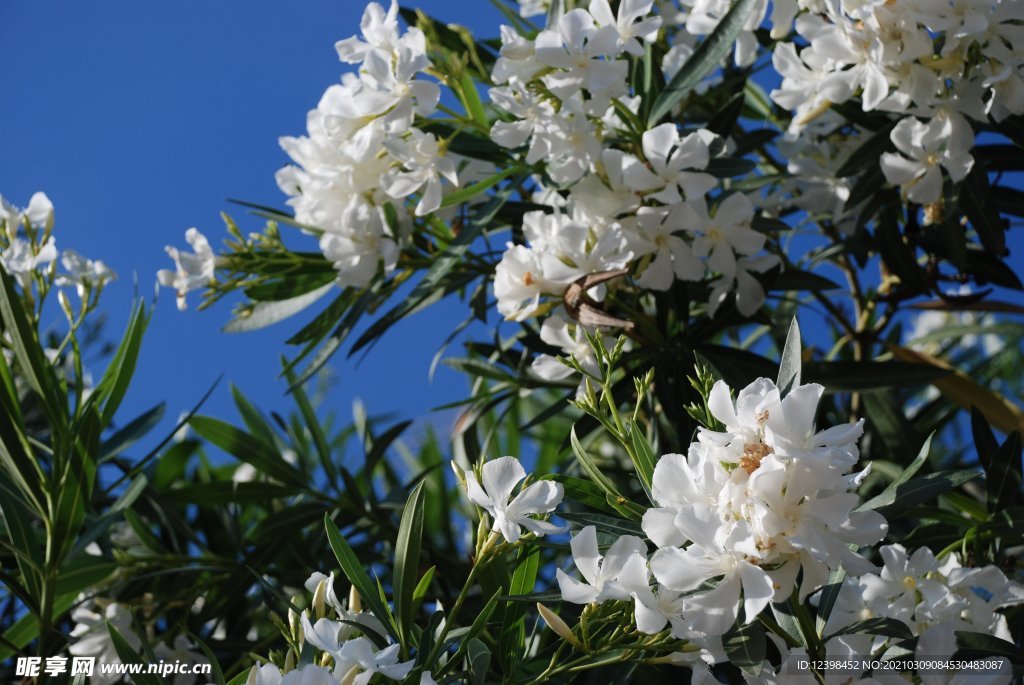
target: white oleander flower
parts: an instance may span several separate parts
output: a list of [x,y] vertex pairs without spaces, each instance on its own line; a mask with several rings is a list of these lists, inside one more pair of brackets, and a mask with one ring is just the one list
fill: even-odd
[[440,208],[442,199],[441,178],[445,178],[454,186],[458,187],[459,183],[455,162],[452,158],[443,153],[435,135],[414,130],[410,140],[386,140],[383,145],[393,157],[402,163],[403,171],[389,171],[382,179],[383,189],[393,198],[403,198],[421,190],[421,198],[415,209],[416,216],[422,216],[434,212]]
[[699,281],[705,274],[705,264],[695,255],[692,247],[682,239],[680,232],[684,226],[680,217],[681,205],[677,205],[670,211],[663,208],[641,207],[637,213],[637,231],[632,244],[638,256],[652,255],[651,260],[636,282],[641,287],[661,291],[668,290],[676,280]]
[[574,563],[586,582],[576,580],[560,569],[556,569],[556,578],[564,601],[581,604],[611,600],[625,600],[630,598],[630,590],[619,582],[620,575],[632,556],[638,556],[640,565],[646,563],[647,546],[639,537],[627,535],[619,537],[602,557],[599,551],[596,527],[586,525],[570,542]]
[[191,228],[186,231],[186,240],[193,249],[193,253],[185,253],[172,246],[168,246],[164,249],[175,263],[175,270],[164,269],[157,272],[158,281],[162,286],[175,288],[178,310],[186,309],[186,296],[188,292],[209,286],[214,279],[217,258],[204,235],[195,228]]
[[246,681],[246,685],[339,685],[339,681],[329,670],[313,664],[308,664],[291,671],[286,674],[282,674],[279,668],[274,664],[254,665]]
[[900,153],[884,153],[881,158],[881,168],[888,182],[900,186],[907,198],[919,204],[927,204],[939,200],[942,193],[942,167],[946,170],[953,182],[961,182],[971,170],[974,161],[969,151],[973,144],[973,133],[968,123],[960,115],[936,116],[926,124],[910,116],[901,120],[893,130],[890,136]]
[[376,674],[395,681],[403,680],[413,669],[414,660],[399,662],[400,645],[394,644],[377,651],[372,642],[364,636],[345,642],[335,656],[335,665],[334,674],[343,683],[355,685],[367,685]]
[[622,0],[619,5],[617,16],[613,15],[608,0],[590,0],[589,11],[599,27],[610,26],[615,28],[617,35],[617,49],[638,57],[643,56],[644,50],[639,41],[650,43],[656,40],[662,21],[661,16],[650,16],[654,0]]
[[549,481],[533,482],[513,498],[512,493],[518,483],[526,477],[526,473],[519,461],[513,457],[508,456],[485,462],[481,468],[482,485],[472,472],[466,472],[465,477],[469,499],[475,504],[483,508],[493,519],[492,531],[500,531],[506,540],[513,543],[520,538],[523,528],[539,536],[562,532],[565,528],[532,516],[552,512],[562,500],[563,490],[561,483]]
[[666,205],[676,205],[682,201],[681,189],[687,200],[692,200],[701,197],[717,185],[717,180],[709,174],[703,172],[710,160],[709,144],[717,137],[704,129],[689,134],[681,139],[675,124],[665,123],[645,132],[642,137],[642,147],[647,164],[629,154],[623,158],[623,181],[633,191],[651,193],[649,197]]
[[66,273],[58,275],[55,282],[59,286],[63,287],[73,285],[79,297],[84,299],[89,290],[95,288],[101,288],[116,277],[115,273],[100,260],[89,260],[73,250],[69,249],[62,252],[61,261]]
[[676,219],[684,229],[694,235],[693,250],[695,255],[707,259],[708,267],[727,278],[734,278],[737,274],[737,256],[752,256],[762,249],[766,241],[766,236],[750,227],[754,214],[754,207],[749,197],[742,193],[733,193],[719,204],[712,216],[709,212],[706,202],[701,198],[681,204],[675,210]]
[[[846,544],[869,545],[883,537],[888,526],[877,512],[855,512],[859,499],[852,491],[868,473],[846,474],[859,458],[856,442],[863,430],[860,423],[816,431],[813,421],[823,388],[817,385],[798,386],[783,399],[772,381],[760,378],[732,400],[727,386],[719,380],[707,401],[712,414],[725,425],[724,433],[702,428],[687,455],[664,455],[655,467],[652,494],[658,506],[645,512],[643,530],[658,548],[649,564],[658,582],[676,592],[694,592],[683,601],[684,618],[690,629],[707,634],[723,634],[736,619],[742,593],[746,622],[752,621],[769,601],[782,601],[793,591],[798,573],[804,571],[799,593],[801,600],[826,582],[829,572],[841,566],[851,575],[860,575],[874,568]],[[720,576],[715,588],[700,591],[701,584]]]
[[[70,642],[67,650],[71,655],[81,657],[94,657],[97,662],[104,664],[118,664],[122,663],[107,627],[108,623],[116,629],[133,649],[138,650],[141,646],[141,640],[134,632],[130,607],[110,600],[104,605],[94,599],[81,604],[72,611],[71,616],[74,626],[69,634]],[[111,685],[121,681],[121,675],[104,673],[97,669],[91,681],[97,685]]]

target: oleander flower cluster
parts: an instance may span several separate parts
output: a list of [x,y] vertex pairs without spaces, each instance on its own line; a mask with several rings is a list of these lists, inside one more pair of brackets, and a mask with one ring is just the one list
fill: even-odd
[[[500,314],[518,321],[537,314],[543,296],[562,296],[569,283],[591,274],[631,267],[636,275],[636,285],[646,290],[667,290],[676,280],[701,281],[709,273],[715,276],[709,310],[712,315],[728,293],[738,288],[738,307],[750,316],[764,301],[763,289],[751,275],[776,265],[775,257],[760,254],[767,237],[751,228],[756,208],[744,194],[711,194],[720,184],[706,169],[714,156],[724,153],[724,142],[705,129],[684,132],[671,122],[640,130],[640,145],[632,147],[617,143],[633,123],[622,112],[639,112],[640,96],[629,87],[627,57],[643,55],[644,45],[656,39],[663,18],[652,14],[652,2],[623,2],[614,16],[605,0],[594,0],[588,8],[570,10],[530,41],[505,26],[502,33],[502,50],[493,73],[492,102],[512,119],[494,124],[491,137],[505,147],[526,146],[526,163],[545,162],[546,177],[537,180],[536,200],[553,206],[553,211],[527,213],[522,222],[527,245],[510,244],[497,269],[494,286]],[[604,292],[595,289],[592,293],[600,301]]]
[[[335,576],[314,572],[304,585],[312,595],[311,607],[297,615],[289,614],[299,643],[313,649],[317,657],[299,665],[292,661],[281,666],[273,663],[257,664],[250,670],[247,682],[251,685],[291,685],[295,684],[340,685],[364,685],[379,675],[378,680],[403,682],[413,669],[413,660],[399,661],[399,644],[391,643],[383,647],[376,645],[388,634],[379,618],[363,608],[358,593],[352,588],[347,602],[338,598],[335,591]],[[434,681],[428,669],[420,674],[419,685],[433,685]]]
[[889,182],[899,186],[908,200],[923,206],[941,199],[944,173],[954,183],[962,181],[973,168],[974,133],[971,122],[999,121],[1024,112],[1024,34],[1019,23],[1021,4],[1015,1],[972,1],[951,3],[901,2],[774,3],[772,37],[785,38],[795,26],[795,37],[776,45],[771,56],[776,70],[783,78],[781,85],[771,93],[772,100],[795,114],[787,135],[791,141],[802,140],[813,146],[824,128],[826,136],[845,123],[832,112],[823,126],[808,132],[806,128],[833,105],[858,98],[863,111],[884,111],[902,115],[889,136],[898,151],[881,155],[881,168]]
[[[958,650],[956,633],[962,631],[993,636],[1013,642],[1005,616],[997,611],[1024,601],[1024,587],[1010,580],[995,566],[963,567],[955,553],[938,560],[930,549],[923,547],[911,552],[898,544],[881,546],[878,551],[884,563],[880,571],[844,580],[824,630],[824,635],[836,635],[826,642],[826,659],[849,663],[867,655],[881,654],[882,658],[899,657],[899,653],[889,648],[893,640],[887,635],[843,634],[844,629],[863,621],[892,619],[903,624],[917,642],[913,654],[921,663],[941,660],[975,662],[972,667],[963,669],[931,668],[921,672],[922,682],[949,683],[986,682],[1003,685],[1010,683],[1013,676],[1012,663],[1005,657],[992,657],[985,660],[953,659]],[[911,673],[878,669],[871,673],[864,671],[842,673],[847,682],[904,685],[911,681]],[[765,661],[758,678],[747,677],[748,683],[812,682],[810,674],[792,674]],[[783,645],[777,646],[791,667],[794,658],[806,657],[807,651],[801,648],[789,650]]]
[[[27,207],[23,209],[16,207],[0,196],[0,266],[19,283],[26,292],[31,292],[34,279],[48,273],[58,287],[72,287],[84,303],[92,292],[97,292],[116,277],[114,273],[103,261],[87,259],[73,249],[67,249],[59,254],[53,233],[55,212],[53,204],[44,192],[36,192],[31,198]],[[64,271],[57,273],[56,268],[58,256]]]
[[817,430],[813,422],[823,387],[815,384],[796,386],[783,397],[773,381],[761,378],[740,391],[734,400],[726,383],[716,382],[708,399],[708,408],[725,430],[702,428],[687,455],[669,454],[660,458],[654,470],[652,495],[657,505],[643,515],[643,531],[656,549],[649,557],[646,543],[636,536],[619,537],[601,561],[593,529],[584,528],[572,541],[574,560],[587,583],[583,584],[560,572],[558,579],[564,600],[580,603],[599,602],[609,599],[632,600],[638,630],[656,634],[669,625],[673,636],[704,646],[715,661],[715,642],[737,622],[752,623],[770,602],[783,602],[795,593],[800,602],[825,584],[831,572],[841,568],[854,577],[876,568],[853,549],[877,543],[889,528],[884,518],[874,511],[855,511],[860,499],[854,491],[870,470],[851,471],[860,457],[856,442],[863,431],[861,422]]
[[397,2],[392,2],[387,12],[377,3],[369,4],[361,20],[362,38],[354,37],[339,41],[335,46],[339,59],[357,69],[344,75],[340,84],[329,86],[315,109],[307,115],[307,136],[281,138],[281,145],[295,163],[277,172],[277,183],[289,197],[297,221],[318,233],[322,253],[337,267],[339,284],[363,287],[382,269],[387,272],[395,268],[399,242],[412,225],[403,204],[391,201],[417,195],[414,214],[421,217],[440,209],[444,180],[456,187],[459,182],[455,159],[446,153],[444,141],[414,125],[415,117],[426,117],[435,110],[441,94],[437,83],[422,77],[431,70],[424,33],[415,27],[400,31]]

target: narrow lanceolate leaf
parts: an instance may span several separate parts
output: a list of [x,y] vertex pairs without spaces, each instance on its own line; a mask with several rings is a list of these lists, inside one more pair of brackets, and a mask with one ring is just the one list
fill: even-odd
[[737,0],[712,33],[707,36],[697,48],[681,69],[660,94],[652,107],[648,120],[648,127],[656,126],[684,97],[722,62],[733,48],[735,41],[757,0]]
[[444,208],[459,205],[481,194],[492,187],[496,185],[501,181],[519,171],[517,167],[509,167],[483,180],[471,185],[452,192],[446,195],[442,201],[441,207]]
[[229,454],[242,461],[250,464],[269,476],[287,484],[303,487],[308,484],[305,476],[286,461],[276,448],[263,442],[254,436],[226,423],[212,417],[194,416],[189,422],[190,426],[201,436]]
[[1013,432],[1007,438],[1001,447],[994,453],[990,464],[986,471],[987,478],[986,482],[988,494],[992,502],[993,510],[997,512],[1011,505],[1020,500],[1022,456],[1021,433]]
[[633,458],[635,468],[645,491],[654,503],[652,494],[653,480],[656,458],[650,445],[640,425],[632,421],[629,431],[634,453]]
[[394,582],[394,604],[401,644],[408,651],[410,647],[411,628],[414,620],[414,595],[418,580],[418,570],[424,518],[424,483],[422,480],[413,490],[406,503],[401,520],[395,551]]
[[931,449],[933,434],[926,439],[914,460],[897,479],[892,482],[879,494],[859,507],[859,510],[873,510],[890,505],[894,502],[897,496],[898,489],[910,480],[928,459]]
[[837,636],[851,634],[868,634],[874,636],[884,636],[902,639],[912,639],[915,635],[902,620],[886,617],[878,617],[855,622],[847,626],[827,637],[826,641]]
[[899,359],[932,366],[947,371],[946,375],[931,382],[948,400],[968,410],[973,407],[982,413],[991,425],[1001,431],[1008,433],[1016,431],[1024,433],[1024,411],[998,393],[977,383],[960,370],[954,368],[946,362],[923,352],[891,344],[886,347]]
[[[118,656],[122,663],[146,663],[142,656],[134,650],[123,636],[111,623],[107,622],[106,626]],[[133,681],[139,685],[161,685],[161,680],[155,675],[144,672],[132,675]]]
[[0,270],[0,320],[13,348],[14,354],[19,363],[22,376],[28,385],[39,397],[53,430],[58,431],[65,427],[67,418],[66,398],[60,389],[55,371],[44,355],[32,325],[11,279],[4,269]]
[[234,318],[225,325],[222,330],[229,333],[246,332],[257,330],[270,326],[297,314],[309,307],[334,289],[335,285],[332,281],[310,292],[284,300],[259,302]]
[[103,402],[102,415],[103,426],[110,424],[127,391],[135,369],[141,346],[142,338],[150,318],[144,307],[141,303],[136,308],[114,356],[111,360],[103,377],[96,387],[90,399],[94,397],[96,402]]
[[570,443],[573,451],[583,470],[590,478],[605,494],[607,503],[621,514],[635,520],[639,520],[643,514],[643,509],[623,496],[614,485],[593,461],[580,442],[573,427],[570,433]]
[[364,569],[363,565],[345,540],[338,528],[328,514],[323,517],[329,543],[343,571],[370,610],[385,626],[394,639],[398,637],[391,611],[381,599],[376,584],[369,577]]
[[801,383],[802,348],[801,337],[797,320],[794,316],[791,322],[781,357],[778,379],[776,384],[782,397],[786,395]]
[[929,474],[910,480],[896,488],[895,497],[892,503],[875,509],[879,513],[889,519],[917,505],[932,501],[937,497],[979,476],[980,472],[972,470],[949,470]]
[[[525,656],[525,622],[526,606],[522,603],[509,602],[504,608],[499,643],[499,656],[506,672],[516,672],[520,659]],[[540,546],[521,547],[518,552],[516,565],[508,591],[508,595],[523,595],[533,592],[540,564]]]

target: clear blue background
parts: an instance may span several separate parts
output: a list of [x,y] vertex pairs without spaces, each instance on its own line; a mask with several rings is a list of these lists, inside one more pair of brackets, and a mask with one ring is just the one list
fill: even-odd
[[[129,314],[137,280],[139,294],[151,299],[157,270],[172,265],[162,249],[168,244],[185,247],[184,230],[195,225],[216,245],[226,235],[218,213],[228,210],[246,231],[261,229],[263,221],[224,201],[228,196],[284,208],[284,197],[274,182],[274,172],[288,161],[277,141],[280,136],[304,134],[306,113],[348,66],[338,62],[333,43],[357,32],[365,3],[357,0],[252,1],[232,0],[53,2],[6,0],[1,3],[3,103],[0,112],[0,195],[23,207],[34,191],[44,190],[55,204],[57,245],[109,263],[120,278],[104,292],[103,308],[108,314],[107,338],[118,338]],[[302,317],[260,332],[230,335],[219,332],[231,312],[227,302],[197,313],[198,293],[191,293],[188,312],[177,312],[172,291],[163,288],[122,419],[166,400],[165,431],[199,399],[218,375],[238,385],[261,409],[283,411],[292,406],[278,377],[280,355],[295,352],[283,343]],[[361,396],[371,414],[394,412],[412,418],[467,394],[464,378],[442,366],[431,384],[427,377],[431,359],[452,328],[464,317],[464,310],[454,303],[408,319],[380,342],[360,365],[337,354],[334,363],[336,385],[329,395],[328,407],[347,419],[354,398]],[[414,4],[435,17],[496,35],[501,15],[485,1],[421,0]],[[236,416],[226,381],[222,382],[202,412],[233,420]],[[454,416],[448,411],[431,420],[446,429]],[[54,312],[53,326],[62,325],[61,314]]]

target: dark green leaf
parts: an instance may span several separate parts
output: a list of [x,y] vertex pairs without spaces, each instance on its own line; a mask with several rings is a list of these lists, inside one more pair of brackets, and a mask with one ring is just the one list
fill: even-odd
[[889,362],[861,362],[845,361],[812,362],[805,365],[805,381],[819,383],[825,386],[827,391],[858,391],[889,387],[902,387],[927,384],[935,380],[949,375],[950,371],[929,365],[895,361]]
[[730,9],[712,33],[708,35],[694,51],[688,60],[660,94],[653,104],[647,123],[649,128],[656,126],[681,100],[725,59],[732,50],[735,42],[756,2],[752,0],[738,0]]
[[766,657],[767,641],[762,624],[756,621],[752,621],[741,626],[737,626],[722,637],[722,645],[729,662],[738,667],[745,672],[755,675],[760,672]]
[[414,621],[413,609],[414,603],[414,592],[418,581],[419,561],[422,538],[424,515],[423,499],[424,483],[421,481],[410,494],[403,511],[395,548],[394,581],[394,604],[401,644],[409,651],[411,647],[411,627]]
[[381,599],[376,584],[372,582],[364,569],[363,565],[345,540],[340,531],[328,514],[324,516],[324,523],[327,533],[329,543],[343,571],[348,579],[355,587],[360,596],[370,609],[373,614],[383,623],[393,638],[398,639],[394,618],[390,609]]
[[307,484],[307,478],[287,462],[276,448],[243,431],[215,418],[203,416],[193,416],[188,423],[199,435],[237,459],[250,464],[259,471],[284,483],[304,488]]
[[855,622],[847,626],[827,637],[825,642],[836,636],[852,634],[866,634],[876,636],[883,636],[901,639],[912,639],[915,635],[903,621],[887,617],[878,617]]

